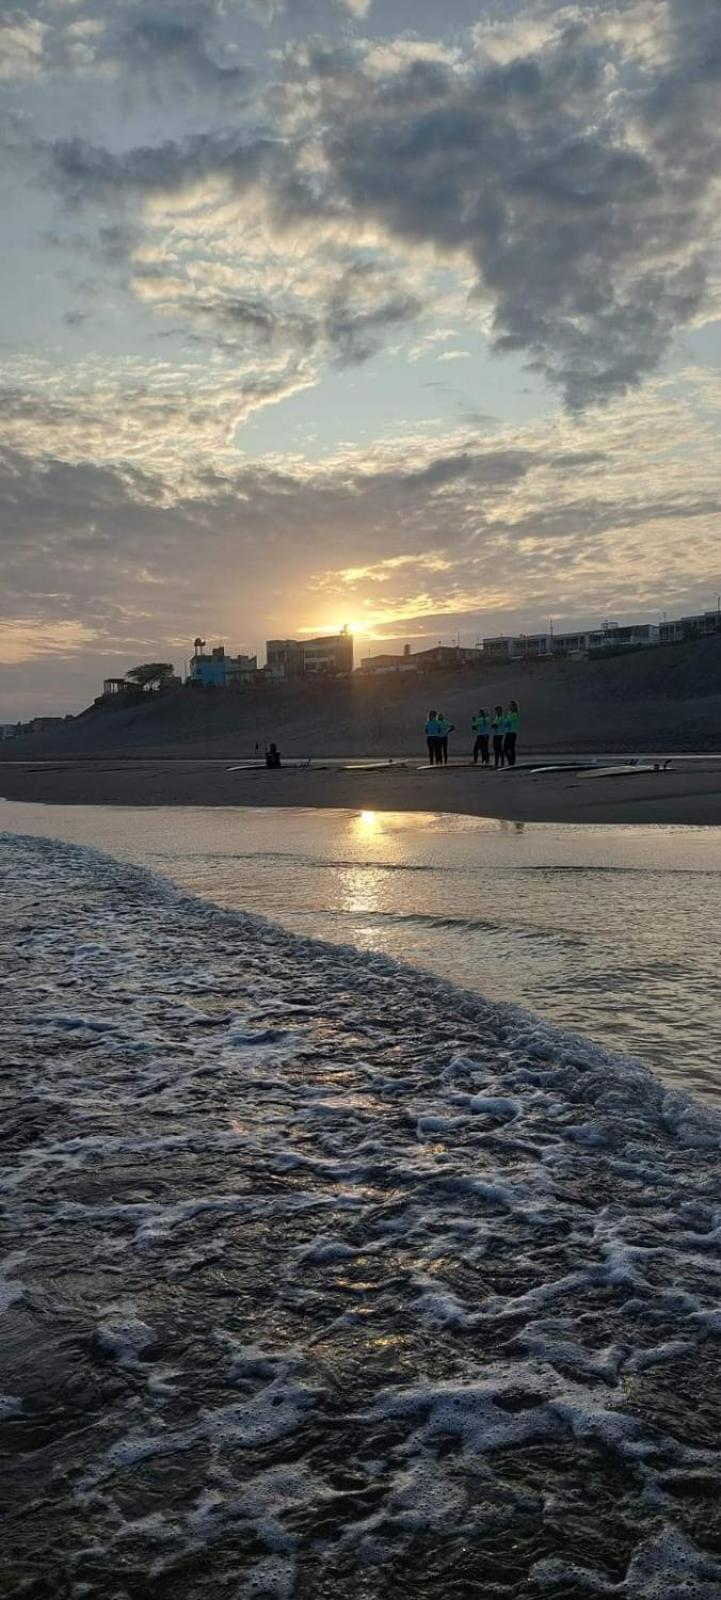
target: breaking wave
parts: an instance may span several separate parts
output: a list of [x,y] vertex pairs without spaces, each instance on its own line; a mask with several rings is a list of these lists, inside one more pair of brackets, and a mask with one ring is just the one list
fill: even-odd
[[145,873],[73,845],[0,836],[0,1043],[3,1067],[0,1413],[7,1454],[2,1594],[33,1599],[168,1600],[172,1597],[376,1600],[390,1596],[577,1597],[610,1594],[637,1600],[717,1600],[721,1589],[721,1267],[721,1120],[633,1062],[385,959],[297,938],[259,919],[214,908]]

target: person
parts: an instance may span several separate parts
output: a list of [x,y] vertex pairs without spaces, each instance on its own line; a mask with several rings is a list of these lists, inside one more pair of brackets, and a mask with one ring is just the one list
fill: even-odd
[[505,717],[504,745],[503,750],[508,766],[513,767],[516,761],[516,747],[519,723],[519,706],[515,700],[510,700]]
[[430,765],[440,764],[440,753],[439,744],[440,730],[437,710],[430,710],[425,726],[425,731]]
[[504,766],[505,718],[502,705],[496,705],[491,726],[493,739],[494,765],[496,769]]
[[475,736],[473,751],[473,762],[477,765],[479,754],[483,766],[489,765],[490,719],[487,709],[481,708],[472,720],[472,729]]
[[267,749],[265,758],[266,762],[266,767],[270,769],[279,769],[281,766],[281,758],[280,754],[275,743],[271,743]]
[[445,718],[444,713],[438,713],[439,736],[439,754],[437,758],[438,762],[446,765],[448,762],[448,736],[454,729],[454,725]]

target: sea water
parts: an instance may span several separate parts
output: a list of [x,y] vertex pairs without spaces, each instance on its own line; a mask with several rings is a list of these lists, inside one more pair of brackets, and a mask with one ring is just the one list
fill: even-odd
[[[721,1592],[721,1120],[715,1110],[676,1091],[640,1066],[528,1014],[355,947],[336,948],[187,894],[166,879],[74,844],[0,836],[0,1042],[2,1113],[0,1300],[0,1408],[4,1450],[1,1594],[11,1600],[447,1600],[574,1600],[597,1594],[632,1600],[717,1600]],[[274,848],[289,844],[276,820]],[[284,872],[289,901],[297,868]]]
[[0,807],[0,826],[88,843],[155,870],[222,906],[259,912],[296,932],[390,955],[500,1001],[520,1003],[551,1021],[640,1059],[666,1079],[708,1099],[721,1099],[721,981],[717,954],[721,932],[721,828],[522,825],[464,816],[344,811],[166,808],[90,808],[5,804]]

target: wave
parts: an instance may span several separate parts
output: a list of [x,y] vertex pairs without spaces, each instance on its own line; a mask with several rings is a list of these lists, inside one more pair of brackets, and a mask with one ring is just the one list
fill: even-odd
[[74,846],[0,835],[0,1047],[5,1064],[4,1167],[0,1177],[7,1245],[0,1275],[0,1413],[14,1464],[6,1489],[5,1580],[11,1595],[37,1580],[48,1600],[73,1592],[273,1596],[485,1593],[490,1596],[615,1594],[634,1600],[717,1599],[721,1572],[712,1538],[721,1486],[721,1369],[718,1252],[721,1235],[721,1119],[626,1058],[385,958],[297,937],[253,916],[219,909],[146,872]]

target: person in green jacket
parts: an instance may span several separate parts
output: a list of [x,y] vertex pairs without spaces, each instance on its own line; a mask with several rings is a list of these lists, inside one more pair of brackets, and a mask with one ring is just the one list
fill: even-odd
[[473,760],[474,764],[478,764],[478,758],[480,753],[482,765],[489,766],[490,728],[490,718],[487,710],[481,708],[472,719],[472,728],[474,735]]
[[519,724],[519,707],[517,701],[510,700],[505,717],[505,726],[503,752],[508,765],[514,767],[516,759],[516,748]]

